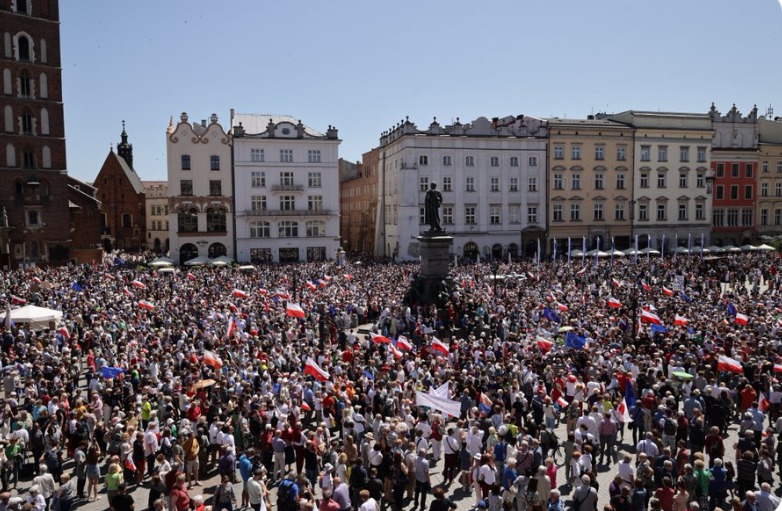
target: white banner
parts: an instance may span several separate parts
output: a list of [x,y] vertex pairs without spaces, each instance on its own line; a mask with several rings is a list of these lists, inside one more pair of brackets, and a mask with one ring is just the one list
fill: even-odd
[[676,275],[675,274],[672,288],[676,291],[683,291],[684,289],[684,276],[682,275]]
[[460,417],[460,411],[461,403],[453,400],[422,392],[416,392],[416,404],[419,406],[425,406],[442,412],[448,415],[456,417]]
[[430,388],[429,394],[433,396],[449,399],[450,395],[449,390],[449,382],[446,382],[437,388]]

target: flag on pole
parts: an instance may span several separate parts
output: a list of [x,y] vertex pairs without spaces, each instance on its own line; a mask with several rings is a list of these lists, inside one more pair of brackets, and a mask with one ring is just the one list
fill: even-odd
[[568,237],[568,246],[567,263],[570,268],[571,262],[571,239],[572,238]]
[[670,289],[665,286],[663,286],[662,289],[664,295],[667,296],[673,296],[674,293],[672,289]]
[[578,335],[571,331],[567,333],[565,341],[565,346],[577,350],[582,350],[586,343],[586,338]]
[[736,316],[738,312],[734,304],[733,303],[729,303],[727,307],[727,314],[734,316]]
[[688,319],[678,314],[675,314],[674,323],[674,325],[679,326],[686,326],[688,323]]
[[305,363],[304,369],[303,373],[313,376],[317,380],[323,382],[330,380],[330,374],[326,371],[321,368],[311,357],[308,357]]
[[607,303],[608,307],[613,308],[621,308],[622,306],[621,302],[617,299],[613,297],[610,297]]
[[248,294],[244,291],[239,289],[234,289],[232,292],[233,297],[242,299],[246,299]]
[[142,282],[138,280],[135,280],[131,282],[132,287],[140,289],[146,289],[147,286]]
[[152,302],[148,301],[142,300],[138,302],[138,307],[144,310],[152,311],[155,309],[155,305]]
[[435,337],[433,336],[431,340],[431,348],[435,351],[443,355],[449,355],[449,349],[447,345]]
[[626,385],[624,397],[624,400],[627,405],[628,409],[634,409],[637,405],[637,400],[632,383],[629,379],[627,382],[626,380]]
[[760,392],[759,396],[758,397],[758,402],[759,408],[761,412],[766,412],[766,410],[770,407],[770,403],[766,396],[764,392]]
[[305,317],[305,313],[302,307],[298,304],[293,303],[289,301],[286,305],[286,316],[302,319]]
[[11,303],[17,305],[26,305],[27,301],[27,300],[15,295],[11,295]]
[[196,280],[196,276],[193,273],[189,272],[186,274],[186,278],[189,280],[194,281]]
[[68,328],[65,326],[61,326],[57,331],[63,338],[66,341],[70,339],[70,334]]
[[122,368],[116,367],[112,367],[105,365],[102,368],[102,375],[104,379],[113,379],[121,376],[124,372]]
[[653,322],[650,326],[650,329],[652,333],[661,333],[663,334],[668,333],[668,329],[664,326],[659,324],[655,324]]
[[539,349],[545,354],[552,349],[553,345],[553,342],[549,340],[545,339],[539,336],[536,340],[536,344]]
[[234,333],[236,330],[236,324],[235,317],[231,315],[228,319],[228,322],[226,336],[230,338]]
[[400,336],[397,338],[396,347],[401,350],[408,351],[412,351],[413,347],[412,343],[404,336]]
[[659,317],[655,314],[651,312],[646,310],[642,310],[640,319],[642,323],[649,323],[661,325],[662,323]]
[[391,339],[382,335],[376,334],[377,333],[370,332],[370,336],[373,343],[376,344],[391,344]]
[[479,408],[481,412],[488,415],[492,411],[493,404],[489,397],[485,393],[481,393],[478,402]]
[[624,425],[631,421],[629,413],[629,408],[626,401],[626,398],[623,398],[619,406],[618,410],[621,415],[621,421]]
[[727,372],[731,372],[737,374],[743,374],[743,368],[740,362],[732,358],[723,355],[718,357],[718,371]]
[[403,356],[403,352],[392,344],[388,344],[388,348],[390,352],[394,357],[397,360],[402,358]]
[[206,365],[212,366],[215,370],[219,371],[222,367],[223,363],[220,357],[213,352],[209,350],[203,350],[203,363]]
[[737,313],[735,317],[735,323],[741,325],[746,326],[748,323],[748,316],[744,314],[738,313]]

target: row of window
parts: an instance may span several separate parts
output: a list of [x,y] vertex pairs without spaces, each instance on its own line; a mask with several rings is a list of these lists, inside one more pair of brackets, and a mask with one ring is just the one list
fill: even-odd
[[[192,170],[192,165],[191,156],[188,154],[182,154],[181,157],[181,170],[186,171]],[[210,155],[210,170],[215,171],[219,171],[221,167],[220,162],[220,155]]]
[[[37,164],[36,155],[33,149],[29,147],[24,147],[21,152],[21,168],[26,169],[37,169]],[[10,142],[6,147],[6,167],[16,167],[20,164],[17,162],[16,147]],[[47,169],[52,167],[51,149],[47,146],[42,146],[40,155],[42,168]]]
[[151,230],[154,231],[168,231],[169,227],[169,222],[167,221],[157,220],[153,220],[151,223]]
[[[463,219],[465,225],[474,225],[478,224],[477,206],[473,205],[468,205],[464,207],[464,214]],[[502,205],[489,205],[489,225],[502,225]],[[454,206],[446,204],[442,206],[442,215],[441,217],[443,225],[454,225]],[[510,205],[508,208],[508,224],[519,224],[521,221],[521,207],[518,205]],[[538,223],[538,206],[532,205],[527,207],[527,223],[534,224]],[[424,208],[419,208],[419,224],[425,224],[425,217]]]
[[[769,182],[761,182],[761,188],[760,197],[769,197]],[[782,197],[782,182],[776,182],[775,185],[775,197]]]
[[[36,62],[35,44],[33,39],[27,32],[20,32],[14,35],[10,33],[6,32],[3,40],[5,58],[12,58],[18,61],[31,62]],[[48,45],[46,39],[41,38],[39,46],[39,51],[38,60],[43,64],[48,63]]]
[[[249,222],[249,232],[250,238],[270,238],[272,230],[272,223],[263,221]],[[299,222],[293,221],[281,221],[277,223],[277,233],[279,238],[299,237]],[[321,237],[326,235],[326,224],[322,221],[313,220],[305,222],[305,237]]]
[[[725,199],[725,185],[717,185],[715,188],[715,199],[720,200]],[[729,189],[730,193],[730,200],[739,200],[739,185],[731,185]],[[753,185],[744,185],[744,200],[753,200]],[[782,197],[782,184],[777,184],[777,193]],[[767,197],[768,189],[767,182],[762,184],[765,185],[765,192]],[[763,193],[764,189],[762,185],[761,192]]]
[[[769,225],[768,221],[769,209],[760,209],[760,225],[764,226]],[[774,225],[782,225],[782,209],[774,209]]]
[[[489,191],[494,192],[498,192],[502,191],[501,186],[501,178],[494,176],[489,178]],[[453,178],[449,176],[444,176],[441,190],[444,192],[453,192]],[[519,177],[510,177],[508,183],[508,190],[511,192],[519,192]],[[471,176],[465,177],[465,191],[470,192],[476,191],[475,182],[475,177]],[[538,191],[538,182],[537,177],[529,177],[527,181],[527,191],[532,192]],[[419,191],[426,192],[429,188],[429,177],[421,176],[419,179]]]
[[[208,208],[206,214],[206,232],[227,232],[226,212],[223,208]],[[198,211],[194,208],[180,211],[177,216],[178,226],[178,232],[198,232]]]
[[[194,196],[194,191],[193,180],[180,180],[180,196]],[[222,196],[222,180],[209,180],[209,196]]]
[[[712,211],[713,219],[712,223],[714,227],[724,227],[722,226],[735,227],[742,226],[749,227],[753,225],[754,211],[753,209],[730,209],[726,210],[716,209]],[[767,222],[767,211],[763,210],[761,213],[761,219],[763,219],[764,215],[763,211],[766,211],[765,216]]]
[[[267,211],[267,196],[253,195],[251,198],[251,212]],[[296,211],[296,197],[284,195],[279,197],[279,210],[286,211]],[[319,211],[323,210],[323,195],[311,195],[307,197],[307,209],[311,211]]]
[[[265,150],[261,148],[250,148],[250,161],[258,163],[267,161],[266,160]],[[294,151],[291,149],[279,149],[279,162],[284,163],[290,163],[294,162]],[[321,151],[311,149],[307,151],[307,163],[321,163]]]
[[[266,188],[266,172],[262,171],[252,171],[250,185],[254,188]],[[310,188],[317,188],[322,187],[322,173],[318,171],[307,172],[307,186]],[[279,186],[296,186],[294,176],[294,172],[290,171],[281,171],[279,174]]]
[[[765,159],[762,163],[762,172],[767,173],[769,172],[769,161]],[[782,173],[782,160],[780,160],[776,162],[776,172],[778,173]]]
[[25,136],[46,135],[50,135],[50,126],[48,109],[42,108],[39,113],[39,117],[34,117],[32,112],[28,107],[23,108],[19,116],[14,116],[13,108],[9,105],[5,105],[3,109],[4,125],[4,131],[7,133],[17,133]]
[[[27,71],[22,71],[16,79],[17,89],[17,97],[25,99],[35,99],[35,88],[36,84]],[[5,68],[2,75],[3,81],[3,94],[8,96],[13,95],[14,81],[15,81],[10,69]],[[40,99],[48,99],[48,79],[46,73],[39,73],[38,86]]]
[[[489,156],[489,165],[492,167],[500,167],[500,156]],[[418,158],[418,165],[423,166],[429,166],[429,156],[425,155],[420,155]],[[453,162],[451,155],[443,155],[441,160],[442,166],[451,166]],[[475,166],[475,156],[469,155],[465,156],[464,165],[470,167]],[[510,167],[519,167],[519,156],[510,156],[508,162]],[[528,166],[533,167],[538,166],[538,156],[528,156]]]
[[152,205],[151,208],[151,216],[162,216],[167,215],[169,214],[169,210],[167,205]]
[[[552,220],[555,222],[561,222],[565,220],[564,213],[564,205],[560,203],[554,203],[552,206]],[[606,220],[604,208],[604,204],[600,202],[593,203],[593,214],[592,219],[596,221],[602,221]],[[582,221],[582,213],[581,204],[574,203],[570,204],[569,221]],[[626,220],[626,204],[616,203],[614,210],[614,221],[622,221]],[[688,205],[684,203],[678,204],[677,219],[681,221],[689,220],[689,209]],[[649,204],[638,204],[638,221],[649,221]],[[664,203],[657,203],[656,218],[659,221],[666,221],[668,217],[667,212],[667,205]],[[695,204],[695,220],[705,220],[705,204]]]
[[[731,168],[730,177],[735,178],[740,177],[740,163],[732,163]],[[716,177],[720,178],[725,176],[725,163],[717,163],[715,173]],[[744,177],[749,178],[753,178],[754,169],[754,165],[751,163],[747,163],[745,166],[745,173]]]
[[[570,145],[570,156],[572,160],[581,160],[583,145],[579,143],[574,143]],[[679,162],[685,163],[690,161],[691,146],[679,146]],[[662,162],[668,161],[668,145],[657,145],[657,161]],[[640,161],[651,161],[652,145],[642,145],[640,148]],[[596,144],[594,147],[594,160],[604,160],[606,157],[606,147],[602,144]],[[565,158],[565,144],[554,144],[553,157],[556,160],[561,160]],[[708,146],[698,146],[696,149],[696,156],[697,162],[706,162]],[[626,161],[627,157],[627,147],[621,145],[616,147],[616,161]]]

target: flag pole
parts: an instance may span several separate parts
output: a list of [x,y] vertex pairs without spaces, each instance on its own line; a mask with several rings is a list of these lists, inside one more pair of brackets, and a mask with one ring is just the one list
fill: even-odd
[[586,238],[584,235],[582,238],[582,266],[585,265],[586,259]]
[[637,265],[638,256],[639,236],[638,234],[635,234],[634,253],[634,264]]
[[663,233],[662,237],[660,255],[660,259],[662,260],[664,256],[665,244],[665,236]]
[[572,238],[568,237],[568,247],[567,262],[569,268],[571,265],[571,239]]

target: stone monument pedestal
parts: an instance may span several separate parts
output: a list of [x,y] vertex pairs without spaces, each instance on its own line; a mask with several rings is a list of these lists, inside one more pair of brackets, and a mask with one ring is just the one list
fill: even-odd
[[433,234],[424,234],[418,237],[421,260],[419,273],[408,291],[405,300],[410,305],[418,304],[425,305],[436,304],[440,305],[444,304],[453,286],[453,282],[449,275],[451,257],[450,253],[454,237],[442,232]]

